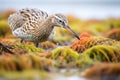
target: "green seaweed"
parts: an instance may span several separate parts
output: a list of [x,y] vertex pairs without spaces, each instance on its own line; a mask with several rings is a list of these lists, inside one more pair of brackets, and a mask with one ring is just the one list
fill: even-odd
[[112,46],[98,45],[100,46],[95,46],[87,50],[83,53],[86,57],[87,56],[94,61],[99,61],[104,62],[102,61],[113,62],[119,62],[120,58],[120,52],[119,54],[120,50],[120,49]]
[[57,66],[60,66],[67,65],[67,63],[70,63],[75,61],[79,58],[79,54],[71,49],[67,47],[60,47],[62,48],[58,48],[52,51],[52,53],[51,58],[56,61]]
[[21,71],[34,69],[43,70],[47,70],[45,71],[49,70],[49,67],[53,65],[53,61],[50,59],[44,58],[46,57],[41,57],[35,54],[39,54],[40,53],[33,54],[35,53],[30,53],[32,54],[18,55],[13,55],[10,57],[4,56],[0,56],[0,70],[3,71]]
[[57,59],[59,56],[63,56],[64,58],[65,59],[69,61],[73,60],[71,59],[76,60],[79,56],[79,54],[71,49],[67,47],[60,47],[62,48],[58,48],[52,51],[52,57],[53,59]]
[[10,28],[8,26],[7,20],[0,20],[0,36],[5,37],[6,34],[10,32]]
[[[32,70],[24,70],[26,71],[18,72],[14,71],[10,72],[2,71],[0,73],[0,79],[11,80],[37,80],[35,79],[43,80],[54,80],[52,79],[56,77],[54,76],[55,77],[51,76],[56,74],[52,73],[54,74],[48,74],[48,73],[44,71]],[[12,73],[12,74],[11,75],[11,73]]]
[[[40,57],[36,55],[32,54],[28,55],[28,56],[30,59],[32,68],[35,69],[45,70],[49,70],[49,67],[53,65],[53,61],[50,59],[48,59],[44,57]],[[43,54],[44,54],[44,53],[43,52]]]
[[77,65],[79,66],[87,64],[87,65],[92,63],[101,62],[120,62],[120,48],[119,48],[112,46],[103,45],[99,45],[97,46],[93,46],[93,47],[88,49],[81,54],[79,55],[81,56],[79,60],[77,61],[76,62]]
[[15,46],[17,48],[24,49],[28,51],[29,52],[37,52],[41,53],[45,51],[44,50],[40,48],[37,48],[33,45],[20,44],[19,44]]

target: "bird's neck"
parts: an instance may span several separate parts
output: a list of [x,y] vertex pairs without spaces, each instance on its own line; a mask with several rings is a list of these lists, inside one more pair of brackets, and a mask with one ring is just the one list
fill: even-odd
[[42,31],[44,33],[48,32],[46,33],[50,34],[54,27],[54,24],[52,22],[52,16],[49,17],[44,21],[40,27],[41,27],[39,31]]
[[50,16],[43,22],[42,26],[45,28],[53,28],[54,26],[53,22],[52,24],[52,18],[54,17]]

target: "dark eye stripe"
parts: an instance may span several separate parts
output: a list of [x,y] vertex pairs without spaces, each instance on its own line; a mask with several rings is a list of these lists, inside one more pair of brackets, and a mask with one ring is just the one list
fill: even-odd
[[66,23],[62,22],[62,25],[65,26],[65,24]]

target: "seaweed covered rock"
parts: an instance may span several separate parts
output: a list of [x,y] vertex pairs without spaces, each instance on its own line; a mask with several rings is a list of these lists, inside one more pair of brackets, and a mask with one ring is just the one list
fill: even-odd
[[52,49],[56,48],[56,45],[53,43],[49,41],[44,42],[40,43],[40,47],[44,49]]
[[19,55],[13,56],[15,55],[7,56],[0,56],[0,70],[3,71],[18,71],[29,70],[34,69],[43,70],[47,70],[48,71],[50,66],[52,66],[53,62],[51,59],[48,59],[44,57],[40,57],[35,54],[29,54],[25,55]]
[[4,53],[5,52],[12,54],[15,54],[9,49],[13,49],[13,47],[9,46],[8,46],[0,42],[0,55]]
[[[79,40],[75,40],[71,46],[69,47],[71,48],[79,53],[82,53],[83,52],[89,48],[90,48],[97,45],[111,45],[118,46],[119,43],[120,45],[120,42],[115,41],[111,39],[102,37],[101,36],[97,37],[91,35],[87,33],[83,33],[80,35],[81,39]],[[119,45],[119,47],[120,47],[120,46]]]
[[[53,67],[53,60],[43,57],[38,56],[35,54],[26,55],[29,57],[27,58],[31,58],[28,60],[31,60],[32,66],[33,69],[37,69],[49,71],[49,69],[52,65]],[[44,54],[43,52],[42,54]]]
[[83,54],[86,60],[87,59],[89,58],[90,59],[94,62],[94,61],[98,62],[96,61],[101,62],[120,62],[120,48],[115,47],[113,46],[99,45],[97,46],[95,46],[85,51]]
[[120,48],[119,48],[112,46],[102,45],[99,45],[95,46],[91,48],[88,49],[81,54],[80,55],[79,59],[75,61],[76,65],[76,66],[84,68],[84,69],[88,67],[92,64],[98,62],[120,62]]
[[56,66],[63,66],[67,64],[68,63],[76,61],[79,57],[79,54],[71,49],[67,47],[60,47],[62,48],[57,48],[54,50],[52,52],[51,58],[57,62],[55,63],[59,64]]
[[[44,50],[40,48],[37,48],[33,45],[29,45],[21,44],[17,44],[19,45],[15,45],[16,50],[17,50],[21,51],[19,50],[26,50],[28,52],[37,52],[41,53],[45,51]],[[17,51],[15,51],[17,52],[19,51]],[[24,53],[23,52],[23,54],[24,54]]]
[[100,63],[93,65],[91,68],[87,69],[88,70],[84,73],[83,77],[88,78],[91,80],[120,80],[120,63]]
[[[53,73],[49,73],[44,71],[34,70],[26,70],[24,71],[14,71],[10,72],[12,71],[7,72],[9,71],[5,72],[7,71],[2,71],[0,72],[0,76],[1,80],[37,80],[35,79],[42,80],[52,80],[60,78],[58,75],[59,74]],[[53,77],[53,75],[54,75],[54,76]]]
[[20,43],[19,39],[13,38],[14,39],[8,38],[3,38],[5,39],[0,39],[1,43],[5,44],[5,45],[13,48],[10,50],[16,54],[24,54],[30,52],[43,52],[44,50],[36,48],[37,47],[33,47],[35,46],[29,43],[30,44],[29,46],[27,42],[27,44],[24,44]]
[[105,37],[106,37],[116,40],[120,41],[120,29],[118,28],[119,29],[114,29],[109,31],[109,32],[106,33]]

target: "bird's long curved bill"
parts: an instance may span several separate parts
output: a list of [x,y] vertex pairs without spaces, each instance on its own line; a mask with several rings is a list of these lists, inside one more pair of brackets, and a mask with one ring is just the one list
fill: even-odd
[[76,38],[80,40],[80,38],[69,26],[65,26],[64,28],[71,32]]

